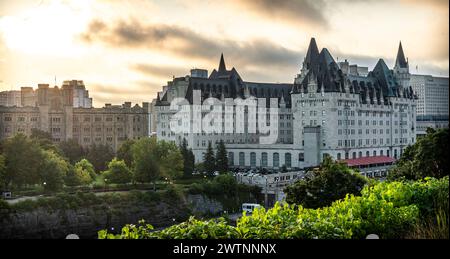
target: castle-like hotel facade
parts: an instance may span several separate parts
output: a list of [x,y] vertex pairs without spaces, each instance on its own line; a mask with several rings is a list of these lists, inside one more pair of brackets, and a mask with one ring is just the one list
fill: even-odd
[[[283,167],[293,169],[317,166],[327,154],[337,160],[380,157],[399,158],[406,146],[416,142],[416,96],[411,87],[409,65],[400,43],[394,67],[391,70],[381,58],[372,71],[356,65],[351,65],[346,61],[337,63],[327,49],[323,48],[320,53],[314,38],[312,38],[300,72],[291,84],[281,84],[246,82],[240,76],[236,69],[227,70],[222,54],[218,70],[213,70],[209,77],[207,70],[193,69],[190,76],[175,78],[166,85],[152,103],[152,128],[157,138],[178,143],[186,139],[198,162],[202,161],[209,142],[214,145],[223,139],[227,147],[229,164],[233,167],[258,168],[271,168],[275,169]],[[258,142],[262,132],[248,132],[248,121],[252,120],[248,114],[248,107],[239,113],[234,105],[233,126],[236,126],[236,117],[244,116],[246,123],[245,131],[237,133],[174,132],[170,126],[179,111],[171,106],[172,102],[178,98],[184,98],[192,105],[197,91],[202,102],[211,98],[223,101],[224,107],[227,99],[266,99],[268,105],[276,97],[278,111],[277,118],[267,116],[267,125],[276,124],[277,139],[274,143],[266,144]],[[187,112],[188,120],[193,124],[199,119]],[[208,115],[208,111],[202,110],[202,118]],[[223,119],[227,116],[224,109]]]

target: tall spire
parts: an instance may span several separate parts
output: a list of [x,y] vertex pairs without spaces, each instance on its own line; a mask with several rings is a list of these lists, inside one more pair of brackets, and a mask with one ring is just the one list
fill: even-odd
[[315,39],[316,38],[311,38],[304,63],[307,67],[305,68],[310,69],[311,69],[311,67],[315,65],[317,60],[318,60],[319,52]]
[[219,72],[218,70],[219,74],[221,72],[226,72],[226,70],[227,72],[225,63],[223,54],[222,52],[219,66]]
[[402,46],[401,41],[400,42],[396,59],[395,65],[404,68],[406,68],[408,64],[408,62],[406,61]]

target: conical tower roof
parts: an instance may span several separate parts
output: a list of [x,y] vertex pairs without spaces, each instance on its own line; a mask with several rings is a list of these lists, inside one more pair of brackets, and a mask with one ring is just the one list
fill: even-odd
[[222,52],[219,66],[219,71],[218,71],[219,73],[228,71],[226,69],[226,67],[223,54]]
[[316,43],[315,38],[311,38],[311,39],[307,52],[304,64],[304,66],[305,64],[307,69],[310,69],[317,64],[318,59],[319,55],[319,51]]
[[404,68],[408,67],[406,66],[408,65],[406,60],[405,57],[402,46],[401,41],[400,42],[396,59],[395,65]]

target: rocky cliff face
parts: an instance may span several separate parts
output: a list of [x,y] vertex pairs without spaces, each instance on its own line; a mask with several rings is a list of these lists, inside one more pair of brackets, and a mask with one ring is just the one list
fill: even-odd
[[24,238],[31,238],[35,239],[40,238],[64,238],[69,234],[75,233],[82,238],[96,238],[98,230],[105,229],[116,231],[120,231],[121,227],[131,223],[135,224],[142,219],[156,228],[163,228],[180,222],[185,220],[191,215],[210,215],[222,212],[222,206],[219,202],[201,195],[189,195],[180,200],[173,202],[161,201],[153,203],[146,203],[142,202],[134,203],[123,202],[115,203],[102,203],[74,209],[51,209],[47,207],[38,207],[32,210],[26,211],[19,211],[12,209],[0,209],[0,238],[13,238],[17,239]]

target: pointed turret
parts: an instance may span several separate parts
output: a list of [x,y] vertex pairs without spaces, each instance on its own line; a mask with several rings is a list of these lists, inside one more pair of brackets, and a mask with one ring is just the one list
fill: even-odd
[[405,57],[402,46],[401,41],[400,42],[396,59],[395,66],[397,66],[403,68],[407,68],[408,64],[408,63]]
[[304,63],[304,67],[306,64],[306,69],[311,69],[312,65],[316,64],[317,60],[318,60],[319,52],[315,39],[316,38],[311,38],[311,39],[306,56]]
[[222,52],[219,66],[219,71],[218,71],[219,73],[228,71],[226,69],[226,67],[223,54]]

